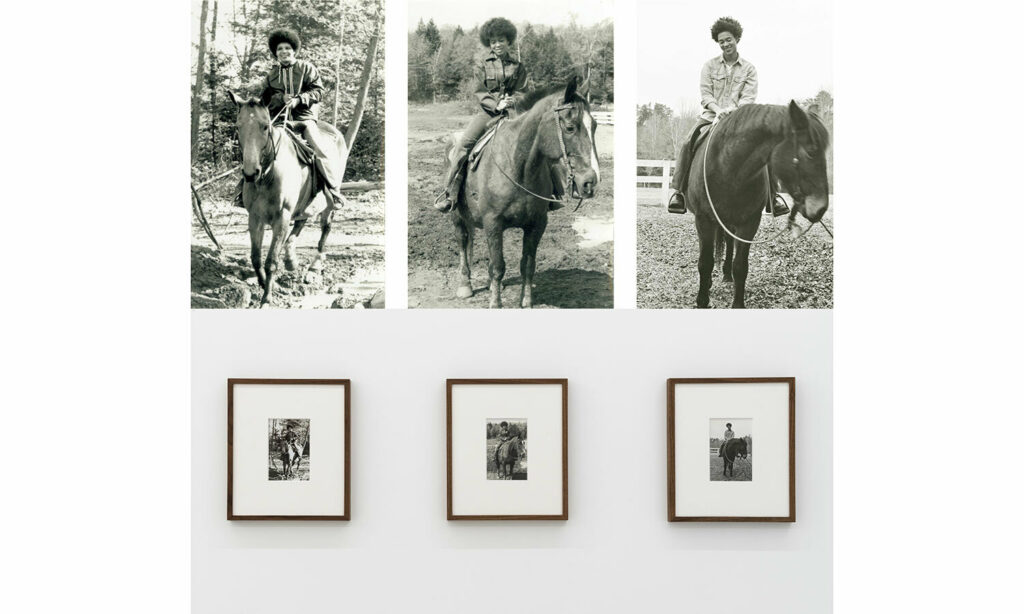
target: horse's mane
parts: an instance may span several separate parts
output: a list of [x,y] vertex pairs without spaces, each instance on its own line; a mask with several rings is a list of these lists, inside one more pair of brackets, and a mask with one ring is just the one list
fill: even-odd
[[[554,85],[546,88],[537,89],[527,93],[518,106],[520,112],[524,114],[535,106],[540,101],[552,95],[564,93],[566,85]],[[589,112],[589,104],[586,99],[577,93],[571,102],[576,103],[582,103]]]
[[[785,134],[790,129],[790,119],[788,107],[783,105],[752,104],[741,106],[724,118],[717,129],[722,139],[728,139],[740,133],[759,130],[766,130],[774,134]],[[812,112],[804,110],[809,120],[810,132],[813,141],[821,150],[829,145],[829,133],[817,115]]]
[[[540,108],[540,102],[556,95],[561,99],[566,89],[566,85],[554,85],[547,88],[536,89],[527,94],[518,106],[520,114],[508,122],[522,125],[524,129],[533,122],[535,130],[542,114],[533,111]],[[533,143],[529,140],[519,139],[516,145],[515,152],[520,172],[528,160],[528,152]],[[586,99],[575,92],[569,104],[580,106],[589,113],[590,107]]]

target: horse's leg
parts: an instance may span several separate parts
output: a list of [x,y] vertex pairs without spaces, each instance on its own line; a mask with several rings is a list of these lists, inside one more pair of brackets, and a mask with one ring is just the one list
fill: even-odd
[[307,271],[318,272],[322,270],[326,258],[325,251],[326,241],[332,229],[333,215],[334,209],[328,208],[320,214],[321,234],[317,248],[317,255],[308,267]]
[[285,243],[283,257],[286,271],[294,271],[296,256],[295,252],[294,241],[300,233],[307,220],[304,218],[295,222],[294,226],[291,230]]
[[750,245],[746,243],[737,242],[735,249],[736,252],[733,264],[734,288],[734,297],[732,307],[740,309],[744,308],[745,283],[747,278]]
[[463,299],[471,297],[473,294],[471,282],[471,265],[473,248],[474,230],[472,226],[457,213],[453,216],[458,238],[458,246],[460,262],[460,281],[457,289],[456,296]]
[[539,221],[532,227],[524,228],[523,245],[523,251],[520,266],[520,271],[522,279],[522,287],[520,297],[520,303],[523,308],[532,308],[533,302],[532,293],[533,281],[536,265],[536,254],[540,240],[545,230],[547,221],[545,215],[543,219]]
[[486,233],[489,252],[490,297],[489,308],[501,308],[502,304],[501,295],[501,287],[503,278],[505,274],[505,262],[503,252],[503,235],[504,229],[499,221],[491,220],[484,223],[484,232]]
[[725,247],[725,258],[723,266],[723,282],[732,282],[734,277],[733,269],[734,259],[734,252],[733,239],[729,237],[724,237]]
[[263,270],[261,252],[262,247],[264,230],[262,221],[255,214],[250,214],[249,219],[249,231],[251,243],[251,261],[256,273],[257,278],[260,288],[266,289],[266,281]]
[[267,256],[265,266],[266,280],[266,286],[263,298],[261,301],[261,307],[266,305],[269,301],[272,295],[274,279],[277,271],[278,261],[280,257],[280,253],[284,243],[286,233],[290,226],[290,212],[286,209],[281,209],[279,213],[276,217],[272,225],[272,237]]
[[712,279],[714,266],[714,238],[713,229],[709,232],[707,228],[703,232],[698,228],[700,249],[698,259],[699,287],[696,304],[697,308],[708,308],[710,303],[710,288],[712,283]]

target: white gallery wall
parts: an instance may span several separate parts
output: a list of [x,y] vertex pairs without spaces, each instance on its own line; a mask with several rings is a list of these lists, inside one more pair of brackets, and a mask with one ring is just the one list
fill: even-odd
[[[437,612],[717,611],[730,602],[747,612],[797,614],[830,612],[832,595],[832,317],[831,311],[505,311],[374,311],[195,311],[191,315],[191,497],[192,598],[194,612]],[[793,524],[666,522],[666,381],[667,377],[796,376],[797,522]],[[226,521],[226,379],[231,377],[352,379],[352,518],[351,522]],[[569,379],[569,520],[565,522],[449,522],[445,520],[445,379],[451,377],[565,377]]]

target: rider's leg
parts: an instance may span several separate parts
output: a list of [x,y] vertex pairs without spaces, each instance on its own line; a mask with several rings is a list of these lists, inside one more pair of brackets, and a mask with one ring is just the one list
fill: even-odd
[[443,190],[439,195],[434,204],[435,208],[441,211],[449,211],[454,205],[455,192],[454,185],[460,175],[460,171],[469,154],[473,147],[486,130],[488,124],[492,118],[486,113],[482,111],[475,115],[465,129],[459,142],[455,146],[457,150],[453,152],[452,160],[447,172],[443,185]]
[[671,185],[674,191],[670,198],[668,205],[669,212],[676,213],[686,213],[684,198],[684,194],[687,186],[690,167],[692,160],[692,155],[702,127],[712,123],[702,117],[692,129],[680,150],[676,162],[676,166]]
[[340,171],[337,167],[337,147],[333,140],[321,131],[316,121],[311,120],[296,123],[302,127],[304,137],[314,151],[318,162],[317,166],[324,178],[326,185],[326,191],[335,204],[342,202],[343,198],[340,193],[341,180]]

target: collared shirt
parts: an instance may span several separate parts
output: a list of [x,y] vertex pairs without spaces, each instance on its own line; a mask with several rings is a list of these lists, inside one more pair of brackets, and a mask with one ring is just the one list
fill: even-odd
[[274,66],[264,81],[261,99],[268,107],[271,117],[276,116],[283,106],[285,101],[299,95],[300,103],[289,112],[292,120],[303,120],[316,119],[314,106],[323,99],[323,86],[319,72],[313,64],[304,60],[297,60],[287,67],[279,65]]
[[492,115],[502,95],[509,95],[520,99],[526,86],[528,76],[524,65],[509,55],[504,59],[498,57],[492,50],[483,58],[483,62],[478,71],[478,77],[481,83],[478,95],[482,108]]
[[757,95],[757,73],[754,65],[747,60],[738,57],[734,65],[729,65],[721,54],[707,61],[702,68],[700,84],[702,112],[701,117],[710,121],[714,119],[716,114],[707,107],[712,101],[727,109],[754,103]]
[[730,440],[735,437],[734,436],[734,432],[732,430],[729,430],[725,431],[724,437],[726,441]]

